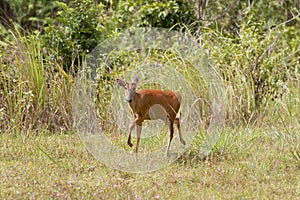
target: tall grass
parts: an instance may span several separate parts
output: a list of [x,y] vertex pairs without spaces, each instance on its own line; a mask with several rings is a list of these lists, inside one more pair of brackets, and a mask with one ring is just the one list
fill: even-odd
[[1,112],[0,124],[1,132],[14,133],[21,133],[28,134],[33,131],[34,132],[40,129],[45,129],[50,131],[67,130],[71,128],[71,123],[70,112],[71,108],[70,99],[72,78],[63,71],[59,63],[55,63],[45,57],[42,46],[39,34],[35,33],[27,36],[22,36],[17,30],[13,34],[14,41],[9,41],[2,43],[1,49],[0,68],[1,75],[0,86],[0,96],[1,100],[0,104]]
[[[226,98],[226,125],[231,126],[253,124],[257,123],[262,125],[274,121],[283,124],[288,129],[288,123],[298,118],[297,106],[299,106],[299,74],[297,66],[297,55],[299,55],[299,47],[293,43],[289,44],[279,30],[267,32],[255,29],[261,24],[249,24],[241,29],[238,36],[229,36],[203,28],[199,44],[206,52],[208,60],[207,69],[211,67],[219,73],[224,87]],[[15,133],[25,133],[43,128],[51,132],[71,129],[72,120],[71,109],[71,99],[73,78],[63,71],[62,64],[51,60],[51,56],[46,49],[43,49],[40,34],[34,33],[23,37],[17,30],[12,34],[14,41],[1,42],[0,70],[1,74],[0,87],[0,127],[2,132]],[[200,99],[201,117],[203,122],[201,126],[204,130],[210,121],[211,113],[210,103],[211,97],[207,89],[210,83],[203,79],[204,71],[200,71],[196,68],[189,61],[177,54],[175,48],[174,52],[153,51],[148,60],[158,60],[162,63],[174,68],[188,81],[194,92]],[[115,77],[121,74],[128,69],[120,66],[113,66],[109,72],[101,76],[98,87],[97,102],[100,119],[107,129],[113,128],[110,109],[111,95]],[[144,60],[133,52],[125,52],[123,57],[118,55],[116,64],[122,64],[131,68],[143,64]],[[299,124],[298,119],[294,123]],[[293,48],[289,51],[291,44]],[[280,113],[285,115],[274,115]],[[278,117],[273,120],[274,116]]]
[[[149,63],[158,61],[161,65],[169,66],[180,73],[189,84],[193,90],[194,94],[200,99],[199,105],[201,116],[201,124],[199,124],[199,133],[193,145],[197,151],[207,137],[206,130],[212,117],[212,110],[211,103],[213,98],[219,99],[217,97],[212,97],[209,88],[210,83],[206,76],[206,70],[215,70],[220,76],[220,84],[224,87],[225,95],[225,128],[219,139],[213,148],[213,152],[221,153],[224,148],[228,148],[238,140],[234,134],[242,134],[241,129],[262,129],[276,132],[281,131],[286,134],[292,133],[292,138],[298,138],[299,132],[299,104],[300,96],[299,86],[300,82],[299,69],[299,53],[300,45],[288,40],[285,34],[282,34],[282,30],[294,32],[295,30],[285,27],[272,30],[263,30],[264,22],[254,23],[244,23],[237,35],[227,35],[204,28],[199,40],[199,45],[205,53],[204,59],[199,59],[204,53],[193,52],[191,60],[198,61],[206,61],[202,63],[191,62],[181,55],[178,49],[166,50],[165,52],[161,50],[153,50],[148,57]],[[111,71],[106,74],[109,78],[100,83],[101,87],[98,91],[103,101],[99,107],[99,112],[103,115],[101,119],[111,119],[113,114],[106,109],[110,105],[111,89],[113,86],[116,75],[133,68],[120,68],[113,66]],[[130,52],[130,56],[118,57],[114,59],[123,61],[124,66],[138,66],[145,62],[132,52]],[[296,160],[299,150],[293,150],[293,156]],[[226,132],[229,132],[234,135],[229,136],[225,133],[227,128],[231,130]],[[106,123],[107,126],[112,128],[111,120]],[[201,68],[197,67],[196,64],[207,65]],[[187,97],[183,90],[182,97],[187,99]],[[131,63],[125,63],[129,59]],[[293,45],[295,48],[288,48]]]

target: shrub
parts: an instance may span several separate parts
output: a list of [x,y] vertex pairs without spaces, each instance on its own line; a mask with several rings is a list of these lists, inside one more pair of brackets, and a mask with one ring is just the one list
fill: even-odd
[[203,30],[202,38],[210,54],[214,60],[215,64],[220,71],[227,85],[227,97],[229,104],[227,105],[228,113],[228,118],[240,121],[248,122],[254,117],[257,112],[265,111],[269,102],[281,97],[285,90],[288,82],[295,72],[296,68],[297,59],[291,60],[297,54],[297,50],[291,51],[290,47],[297,43],[287,44],[287,39],[283,30],[289,29],[284,26],[273,29],[266,29],[265,22],[252,20],[252,19],[241,24],[238,35],[227,35],[217,32]]
[[106,29],[105,25],[103,4],[95,4],[93,0],[76,0],[71,2],[69,6],[66,4],[57,2],[58,6],[62,9],[57,13],[57,17],[54,19],[47,18],[49,25],[45,28],[45,32],[43,38],[44,42],[44,46],[48,53],[54,60],[63,62],[64,69],[67,71],[75,71],[85,54],[89,53],[105,35]]

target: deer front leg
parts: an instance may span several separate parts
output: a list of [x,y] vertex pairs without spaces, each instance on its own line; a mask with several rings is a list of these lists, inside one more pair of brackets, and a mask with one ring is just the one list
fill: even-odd
[[143,126],[137,125],[137,136],[136,149],[136,153],[138,153],[138,150],[140,139],[142,127]]
[[137,137],[136,148],[135,152],[138,153],[138,150],[140,139],[142,127],[142,124],[144,120],[142,118],[138,118],[137,120],[136,118],[137,132]]
[[137,148],[138,146],[138,145],[141,133],[141,128],[143,120],[144,119],[138,118],[136,118],[133,122],[130,127],[130,131],[128,139],[128,144],[131,148],[133,145],[131,141],[131,134],[133,129],[137,124]]
[[127,142],[130,147],[134,146],[133,145],[131,141],[131,133],[133,129],[136,125],[136,120],[137,120],[136,118],[130,126],[130,130],[128,138],[128,142]]

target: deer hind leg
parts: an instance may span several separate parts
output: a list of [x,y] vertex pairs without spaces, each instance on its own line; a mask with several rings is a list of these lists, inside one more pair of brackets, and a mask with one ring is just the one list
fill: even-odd
[[177,116],[177,118],[175,118],[174,123],[176,123],[178,129],[180,140],[183,145],[187,144],[186,143],[183,138],[181,132],[180,124],[180,120]]
[[174,129],[173,125],[173,121],[169,120],[169,126],[170,132],[170,136],[168,144],[166,151],[166,156],[169,156],[169,151],[172,139],[173,139]]

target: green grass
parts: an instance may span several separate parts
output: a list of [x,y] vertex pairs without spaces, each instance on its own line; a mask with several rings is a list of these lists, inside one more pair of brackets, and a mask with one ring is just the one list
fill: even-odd
[[163,199],[268,199],[296,199],[300,194],[300,162],[299,155],[300,151],[299,132],[287,133],[280,130],[265,129],[261,130],[257,128],[249,127],[247,128],[226,129],[221,135],[220,141],[217,145],[219,150],[204,160],[200,160],[197,155],[197,149],[191,147],[179,160],[167,167],[152,173],[134,174],[122,172],[108,168],[88,154],[77,134],[50,135],[44,134],[27,137],[0,134],[1,149],[0,154],[0,199],[50,199],[54,198],[71,199],[135,199],[139,198],[146,199],[154,199],[159,197]]

